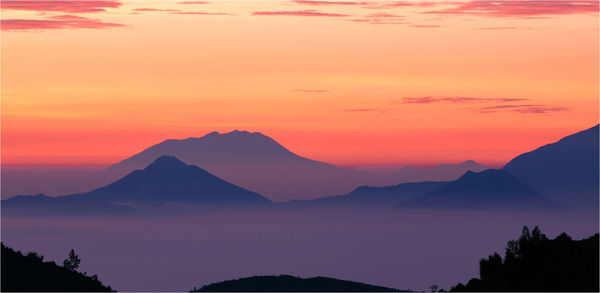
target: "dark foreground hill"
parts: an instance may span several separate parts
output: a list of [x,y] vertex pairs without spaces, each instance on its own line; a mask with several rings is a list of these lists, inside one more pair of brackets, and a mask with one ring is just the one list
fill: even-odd
[[278,276],[257,276],[233,280],[210,284],[194,290],[191,292],[397,292],[400,290],[356,282],[324,277],[302,278],[284,275]]
[[95,275],[90,277],[78,272],[57,265],[53,262],[44,262],[43,258],[33,253],[25,255],[1,244],[1,291],[6,292],[103,292],[114,291],[109,287],[102,284]]
[[518,291],[523,292],[532,291],[563,292],[567,291],[574,292],[599,292],[599,233],[582,240],[572,240],[567,234],[563,233],[552,240],[547,238],[537,227],[531,231],[525,226],[519,239],[515,241],[509,241],[507,245],[504,260],[496,253],[480,261],[480,279],[473,278],[464,286],[461,282],[450,290],[453,291]]

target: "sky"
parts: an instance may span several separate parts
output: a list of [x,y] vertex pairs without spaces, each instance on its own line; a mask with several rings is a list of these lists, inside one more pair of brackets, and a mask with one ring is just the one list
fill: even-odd
[[7,1],[2,1],[1,30],[1,157],[3,166],[104,166],[113,164],[165,139],[199,137],[213,131],[245,130],[264,133],[299,155],[343,166],[382,165],[409,165],[424,166],[473,160],[492,166],[501,166],[519,154],[598,124],[599,105],[598,44],[598,1],[590,1],[288,1]]

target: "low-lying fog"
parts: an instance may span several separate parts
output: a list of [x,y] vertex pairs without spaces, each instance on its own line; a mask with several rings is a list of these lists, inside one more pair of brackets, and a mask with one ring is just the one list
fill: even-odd
[[102,282],[122,291],[184,291],[213,282],[256,275],[288,274],[304,277],[325,276],[403,289],[424,290],[434,283],[447,290],[458,282],[465,282],[478,275],[478,260],[496,251],[503,255],[506,242],[519,236],[523,225],[533,226],[538,225],[547,236],[554,237],[564,231],[577,240],[598,232],[598,210],[549,212],[531,211],[466,211],[379,209],[333,209],[247,211],[223,211],[191,216],[172,217],[48,218],[42,219],[2,217],[2,241],[8,246],[23,252],[36,251],[61,265],[72,247],[82,260],[80,271],[98,275]]

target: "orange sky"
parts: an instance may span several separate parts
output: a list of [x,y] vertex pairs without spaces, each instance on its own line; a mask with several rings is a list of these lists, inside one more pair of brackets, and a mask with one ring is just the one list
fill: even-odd
[[198,137],[212,131],[228,132],[234,129],[263,132],[299,155],[344,166],[454,163],[470,159],[494,166],[502,165],[518,154],[598,123],[598,2],[574,1],[466,2],[352,1],[220,1],[186,4],[173,1],[99,1],[2,1],[2,144],[2,165],[110,165],[167,138]]

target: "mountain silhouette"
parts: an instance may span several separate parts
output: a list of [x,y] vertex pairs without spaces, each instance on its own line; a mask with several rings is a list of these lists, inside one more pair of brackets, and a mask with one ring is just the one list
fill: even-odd
[[457,179],[468,171],[479,172],[483,171],[489,168],[472,160],[468,160],[458,164],[443,164],[430,168],[422,168],[407,166],[396,172],[402,182],[438,181],[449,181]]
[[164,204],[165,203],[174,203],[210,205],[271,205],[270,201],[261,195],[232,184],[219,178],[196,166],[188,165],[172,156],[161,156],[142,170],[136,170],[115,182],[87,193],[55,197],[49,197],[42,194],[34,196],[18,196],[2,201],[2,211],[13,209],[27,209],[31,211],[48,211],[52,212],[65,211],[81,212],[85,213],[92,212],[129,212],[132,206]]
[[232,203],[255,204],[267,204],[271,202],[264,197],[223,180],[196,166],[186,164],[173,156],[161,156],[142,170],[136,170],[119,180],[107,186],[92,191],[83,195],[90,198],[114,201],[162,201],[208,203]]
[[549,144],[518,156],[505,165],[502,169],[512,174],[536,190],[558,201],[574,206],[589,206],[597,208],[599,191],[599,126],[597,125],[591,128],[566,137],[554,143]]
[[235,184],[262,194],[275,201],[280,201],[296,198],[315,198],[333,194],[339,194],[350,191],[358,185],[368,184],[369,173],[339,167],[329,164],[304,158],[293,153],[272,139],[258,132],[234,131],[227,133],[212,132],[200,138],[176,139],[170,139],[154,145],[135,155],[109,167],[104,173],[111,178],[116,179],[134,170],[142,168],[161,156],[166,155],[172,155],[189,164],[196,165],[219,177]]
[[524,184],[507,172],[500,170],[491,169],[478,173],[469,171],[458,179],[449,183],[438,189],[402,203],[400,206],[405,207],[442,208],[457,208],[494,209],[511,208],[515,209],[526,208],[559,208],[558,204],[535,191]]
[[373,186],[360,186],[353,191],[346,195],[334,196],[327,197],[311,200],[294,200],[280,204],[281,206],[299,208],[313,207],[350,206],[364,207],[369,206],[379,206],[388,207],[416,197],[445,186],[448,182],[417,182],[415,183],[403,183],[398,185],[377,187]]
[[192,290],[192,292],[397,292],[400,290],[385,287],[377,286],[356,282],[325,277],[301,278],[288,275],[281,275],[277,276],[257,276],[233,280],[225,281],[204,286],[199,289]]

